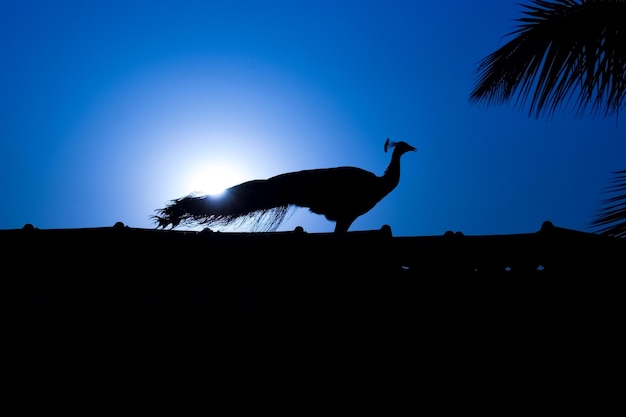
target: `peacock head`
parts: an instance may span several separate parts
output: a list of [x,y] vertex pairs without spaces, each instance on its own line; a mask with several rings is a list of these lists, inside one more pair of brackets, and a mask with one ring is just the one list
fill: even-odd
[[395,151],[396,151],[401,155],[407,152],[412,151],[416,151],[418,150],[414,147],[403,141],[397,141],[399,142],[391,141],[388,137],[384,145],[384,151],[387,152],[388,148],[391,147],[395,147]]

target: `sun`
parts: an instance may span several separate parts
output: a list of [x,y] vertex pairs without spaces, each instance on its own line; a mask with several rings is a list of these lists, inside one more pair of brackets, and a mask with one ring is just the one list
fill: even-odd
[[218,195],[224,192],[227,188],[245,181],[243,171],[239,170],[235,167],[224,164],[211,164],[194,170],[190,172],[188,181],[186,187],[189,193],[203,194],[208,195]]

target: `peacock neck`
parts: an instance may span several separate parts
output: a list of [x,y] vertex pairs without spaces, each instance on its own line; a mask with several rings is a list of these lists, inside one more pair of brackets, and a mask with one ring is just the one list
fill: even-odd
[[394,189],[398,185],[400,177],[400,161],[401,153],[394,150],[392,155],[391,160],[382,178],[383,182],[383,188],[386,194],[387,193]]

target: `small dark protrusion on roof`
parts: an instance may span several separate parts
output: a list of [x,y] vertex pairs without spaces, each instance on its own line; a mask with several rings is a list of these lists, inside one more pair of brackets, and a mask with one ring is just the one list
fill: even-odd
[[391,225],[385,224],[381,227],[380,231],[381,230],[385,235],[385,236],[392,237],[392,230],[390,226]]
[[554,226],[552,222],[550,221],[544,221],[542,224],[540,231],[543,232],[548,232],[554,230]]

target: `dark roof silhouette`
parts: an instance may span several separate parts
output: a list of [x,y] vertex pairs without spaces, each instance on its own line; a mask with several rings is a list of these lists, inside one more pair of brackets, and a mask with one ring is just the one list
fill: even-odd
[[40,404],[45,407],[81,410],[135,408],[143,411],[210,412],[256,410],[284,410],[297,414],[335,410],[365,411],[394,409],[412,412],[434,408],[452,410],[567,409],[574,395],[577,410],[598,406],[593,393],[610,391],[611,374],[622,355],[620,314],[626,240],[560,228],[546,222],[536,233],[471,237],[455,231],[436,236],[394,237],[390,228],[344,233],[308,233],[300,228],[291,232],[243,233],[196,232],[131,228],[120,222],[112,227],[43,230],[27,224],[23,229],[0,230],[5,270],[2,293],[8,320],[3,345],[6,407]]
[[536,233],[467,236],[460,232],[449,231],[437,236],[394,237],[390,227],[386,225],[379,230],[349,232],[342,239],[331,233],[308,233],[300,227],[291,232],[215,232],[208,228],[201,231],[130,228],[119,221],[113,227],[41,230],[28,223],[22,229],[0,230],[0,238],[4,241],[11,260],[31,256],[35,259],[50,259],[51,265],[70,260],[64,266],[69,273],[74,265],[85,265],[87,261],[107,262],[113,268],[129,268],[150,252],[152,262],[141,268],[151,268],[150,273],[159,274],[165,270],[180,271],[196,268],[196,262],[209,263],[214,267],[241,268],[243,263],[261,273],[264,266],[291,271],[310,263],[325,269],[330,267],[338,271],[381,269],[390,274],[468,274],[475,276],[486,274],[538,274],[547,275],[586,271],[592,273],[608,272],[624,268],[621,255],[626,245],[626,240],[618,238],[557,227],[547,220]]

